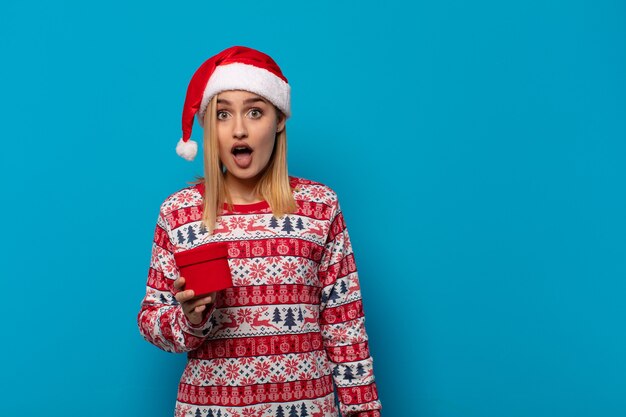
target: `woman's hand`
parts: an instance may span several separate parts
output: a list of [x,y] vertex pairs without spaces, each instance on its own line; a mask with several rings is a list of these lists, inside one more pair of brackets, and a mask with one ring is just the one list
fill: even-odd
[[174,287],[180,291],[175,294],[176,300],[181,304],[184,314],[192,324],[196,325],[202,322],[206,313],[209,309],[209,304],[213,303],[217,292],[211,292],[207,297],[195,298],[194,290],[184,290],[185,280],[182,276],[174,281]]

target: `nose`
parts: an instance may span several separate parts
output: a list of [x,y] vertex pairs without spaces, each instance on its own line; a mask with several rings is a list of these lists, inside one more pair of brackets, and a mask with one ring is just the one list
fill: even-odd
[[239,116],[235,117],[235,122],[233,128],[233,137],[239,139],[241,139],[247,137],[247,129],[245,123],[244,116],[243,118],[240,114]]

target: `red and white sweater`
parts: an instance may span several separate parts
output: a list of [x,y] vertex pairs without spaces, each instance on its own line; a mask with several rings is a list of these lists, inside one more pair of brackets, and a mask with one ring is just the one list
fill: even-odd
[[[361,295],[353,252],[336,193],[326,185],[290,176],[298,212],[274,218],[267,202],[235,206],[218,217],[218,227],[210,236],[201,221],[203,184],[187,187],[169,196],[161,206],[154,237],[146,291],[138,317],[139,331],[147,341],[168,352],[188,352],[188,361],[179,384],[175,416],[180,417],[333,417],[338,416],[333,381],[336,386],[341,414],[345,416],[380,417],[380,407],[365,328]],[[173,295],[173,281],[180,275],[174,260],[174,253],[194,248],[210,242],[228,242],[228,260],[235,286],[219,293],[204,322],[195,326],[189,322]]]

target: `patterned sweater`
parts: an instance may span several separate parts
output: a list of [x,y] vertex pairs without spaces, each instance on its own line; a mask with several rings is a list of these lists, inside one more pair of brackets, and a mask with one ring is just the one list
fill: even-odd
[[[168,352],[187,352],[188,360],[179,383],[175,412],[176,417],[338,417],[334,386],[342,416],[379,417],[381,406],[378,398],[366,331],[360,289],[353,252],[336,193],[326,185],[290,176],[298,211],[275,219],[267,202],[234,206],[220,215],[214,233],[209,235],[201,221],[203,184],[187,187],[169,196],[161,206],[154,235],[146,292],[138,316],[139,331],[147,341]],[[173,281],[180,275],[172,255],[210,242],[227,242],[229,263],[234,286],[219,293],[202,323],[195,325],[189,322],[174,297]]]

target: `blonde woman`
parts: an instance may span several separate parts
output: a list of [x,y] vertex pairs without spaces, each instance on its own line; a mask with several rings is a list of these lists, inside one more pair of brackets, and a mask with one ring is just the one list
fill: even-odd
[[[146,340],[167,352],[187,352],[188,360],[179,385],[174,415],[196,417],[308,417],[352,416],[369,417],[381,415],[364,320],[360,288],[352,249],[336,192],[320,183],[288,175],[286,155],[286,122],[290,115],[290,86],[275,61],[265,53],[235,45],[206,60],[194,74],[188,88],[183,113],[183,135],[177,146],[177,154],[190,160],[196,156],[197,146],[190,138],[194,116],[204,129],[204,176],[194,184],[170,195],[161,205],[154,237],[146,291],[138,317],[139,330]],[[233,287],[197,297],[192,289],[185,289],[185,280],[175,262],[175,254],[219,242],[226,244]]]

